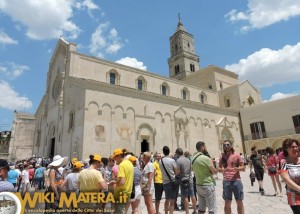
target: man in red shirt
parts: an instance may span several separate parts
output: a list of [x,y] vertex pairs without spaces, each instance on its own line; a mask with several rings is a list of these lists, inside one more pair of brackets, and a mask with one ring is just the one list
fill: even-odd
[[239,153],[235,153],[232,147],[232,143],[228,140],[223,141],[223,147],[224,153],[220,156],[219,163],[219,169],[218,167],[219,172],[223,173],[223,199],[225,200],[224,213],[226,214],[230,214],[232,213],[231,209],[232,195],[233,193],[237,204],[237,210],[238,214],[244,214],[243,197],[244,199],[243,185],[241,181],[240,172],[245,170],[244,162],[241,158]]

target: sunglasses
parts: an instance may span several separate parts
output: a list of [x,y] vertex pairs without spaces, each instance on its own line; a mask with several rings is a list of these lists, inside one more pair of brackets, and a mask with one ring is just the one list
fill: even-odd
[[223,144],[223,147],[230,147],[232,145],[228,144]]

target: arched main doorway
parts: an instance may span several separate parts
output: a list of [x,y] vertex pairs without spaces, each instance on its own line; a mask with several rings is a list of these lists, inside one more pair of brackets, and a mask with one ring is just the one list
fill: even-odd
[[49,140],[48,141],[48,145],[47,147],[48,151],[46,151],[46,155],[49,157],[53,157],[56,151],[56,136],[55,138],[56,134],[56,131],[54,123],[53,123],[48,127],[50,127],[48,131]]
[[50,156],[48,157],[54,157],[55,149],[55,138],[51,138],[50,141],[51,145],[50,143]]
[[144,152],[149,151],[149,144],[147,140],[143,139],[143,141],[141,143],[141,152]]
[[138,154],[142,152],[148,151],[152,152],[155,145],[155,132],[151,126],[149,124],[143,123],[138,128],[137,134],[136,149],[136,153]]

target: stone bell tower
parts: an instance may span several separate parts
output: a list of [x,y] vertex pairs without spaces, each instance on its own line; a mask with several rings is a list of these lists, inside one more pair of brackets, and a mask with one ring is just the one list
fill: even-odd
[[168,60],[169,68],[169,77],[174,78],[180,80],[184,79],[190,74],[195,71],[199,70],[199,56],[195,54],[194,38],[192,34],[188,33],[185,29],[182,23],[180,17],[180,13],[176,31],[169,39],[170,43],[170,52],[171,56]]

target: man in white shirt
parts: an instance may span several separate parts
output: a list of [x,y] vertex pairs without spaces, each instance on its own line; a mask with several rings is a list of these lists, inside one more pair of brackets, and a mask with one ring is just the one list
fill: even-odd
[[29,174],[28,170],[29,166],[25,164],[24,164],[23,168],[24,166],[24,168],[21,173],[22,180],[21,181],[21,195],[24,196],[26,192],[30,191],[29,190],[30,184],[29,178]]

